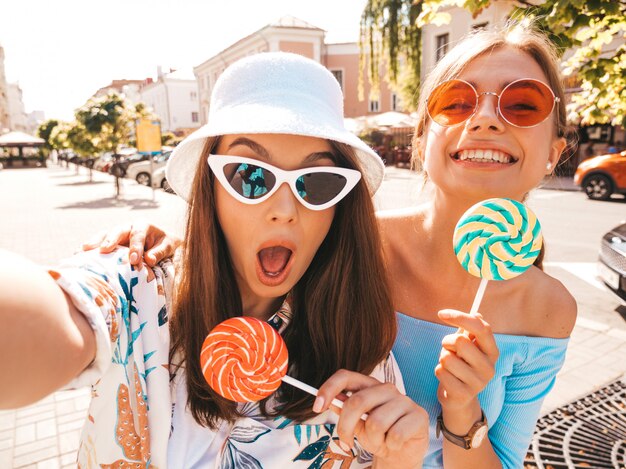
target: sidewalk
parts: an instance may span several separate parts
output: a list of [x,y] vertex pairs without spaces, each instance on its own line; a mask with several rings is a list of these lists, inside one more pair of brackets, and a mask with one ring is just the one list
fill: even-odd
[[[177,197],[157,190],[152,202],[152,191],[131,181],[123,181],[123,198],[115,199],[112,176],[94,172],[94,182],[90,184],[84,168],[78,176],[72,169],[53,167],[48,169],[0,170],[0,247],[23,254],[37,262],[52,264],[60,258],[71,255],[81,243],[96,232],[135,220],[140,217],[178,233],[182,232],[185,204]],[[73,468],[81,427],[85,417],[90,395],[88,388],[57,393],[36,404],[15,411],[0,411],[0,468]],[[572,336],[566,361],[554,388],[543,403],[542,414],[595,390],[626,373],[626,329],[616,329],[592,320],[579,318]],[[413,174],[407,170],[393,169],[384,181],[381,198],[399,197],[396,185],[403,182],[407,187],[416,184]],[[566,187],[566,181],[552,180],[550,186]]]
[[574,184],[573,177],[557,176],[548,176],[544,178],[544,180],[539,187],[541,189],[557,190],[570,191],[581,191],[580,187]]

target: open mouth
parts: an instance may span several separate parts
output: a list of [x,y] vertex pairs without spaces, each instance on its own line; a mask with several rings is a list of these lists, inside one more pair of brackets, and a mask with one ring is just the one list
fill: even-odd
[[273,286],[281,283],[286,277],[290,268],[293,251],[287,247],[281,246],[271,246],[260,250],[257,254],[258,264],[258,272],[260,281],[267,285]]
[[472,150],[461,150],[455,153],[451,154],[451,156],[454,160],[481,163],[510,164],[517,162],[517,158],[509,154],[499,150],[483,149],[474,149]]

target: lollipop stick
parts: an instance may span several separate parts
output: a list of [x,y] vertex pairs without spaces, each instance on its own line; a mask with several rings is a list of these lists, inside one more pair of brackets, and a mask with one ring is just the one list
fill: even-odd
[[[485,292],[486,287],[488,283],[488,278],[482,278],[469,313],[471,316],[478,312],[481,302]],[[463,328],[458,328],[457,333],[462,334],[468,335]]]
[[488,278],[482,278],[474,300],[470,310],[470,315],[473,315],[477,313],[479,308],[488,283]]
[[[298,380],[287,375],[286,375],[281,379],[285,382],[314,396],[317,396],[319,390]],[[332,405],[333,405],[339,408],[343,408],[343,402],[336,398],[332,400]],[[361,419],[365,421],[369,415],[366,414],[361,415]]]

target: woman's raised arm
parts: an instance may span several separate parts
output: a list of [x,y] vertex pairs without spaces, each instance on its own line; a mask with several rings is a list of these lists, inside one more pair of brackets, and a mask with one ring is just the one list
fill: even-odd
[[63,386],[88,366],[95,356],[95,335],[85,318],[74,306],[54,280],[43,268],[14,253],[0,250],[0,358],[0,376],[2,380],[0,387],[0,409],[20,407],[35,402]]

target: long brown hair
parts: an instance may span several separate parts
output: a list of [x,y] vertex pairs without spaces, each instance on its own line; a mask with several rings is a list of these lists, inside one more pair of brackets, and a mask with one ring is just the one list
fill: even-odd
[[[329,231],[304,275],[292,290],[293,319],[284,334],[289,353],[290,375],[313,386],[319,386],[335,371],[344,368],[367,374],[388,355],[396,335],[396,321],[386,277],[374,207],[366,185],[362,180],[338,205]],[[217,219],[214,195],[215,180],[206,163],[206,156],[217,146],[219,139],[212,138],[207,141],[195,175],[187,220],[186,233],[170,328],[172,343],[170,355],[173,361],[179,361],[185,369],[189,407],[195,420],[201,425],[216,428],[222,419],[232,421],[239,417],[236,404],[217,395],[207,384],[202,375],[199,358],[202,343],[210,330],[226,318],[243,315],[241,299],[224,235]],[[278,414],[294,420],[301,421],[314,415],[311,408],[314,397],[283,384],[278,395],[281,405],[276,409],[269,411],[264,400],[260,409],[266,416]],[[338,166],[359,169],[352,147],[330,141]]]

